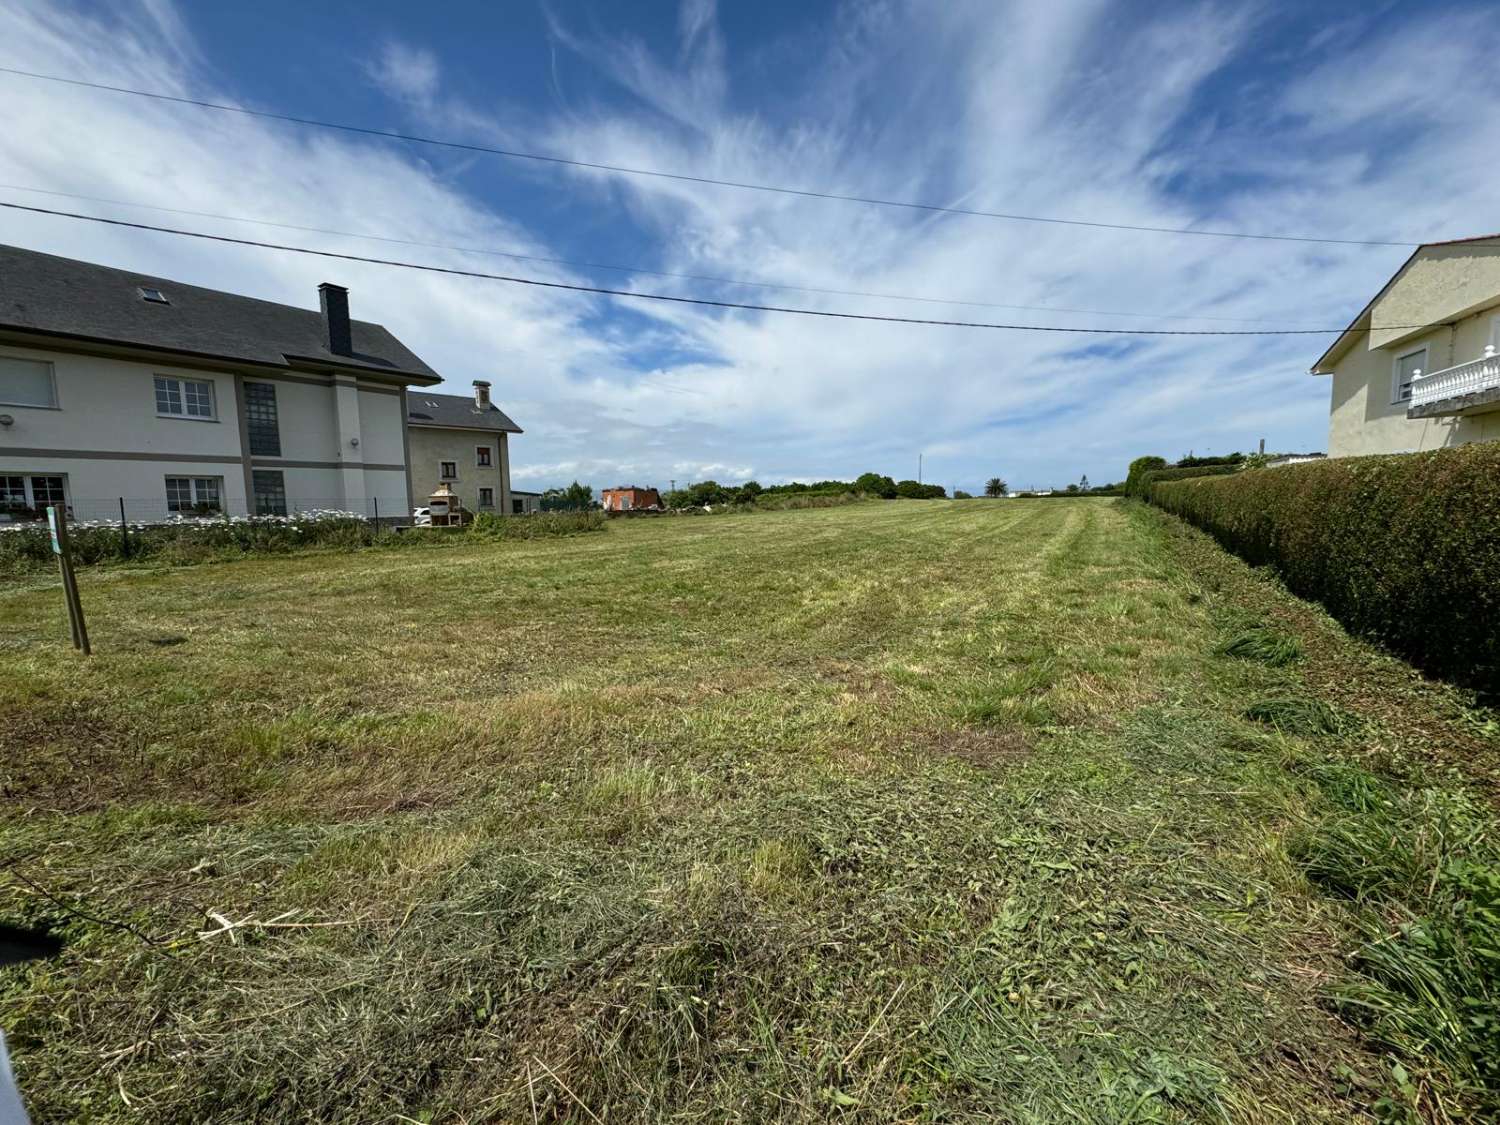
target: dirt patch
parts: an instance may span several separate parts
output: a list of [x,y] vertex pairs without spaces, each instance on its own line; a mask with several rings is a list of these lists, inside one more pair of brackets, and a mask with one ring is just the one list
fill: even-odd
[[1022,732],[1013,730],[983,730],[966,728],[934,732],[918,745],[920,749],[936,756],[955,758],[980,769],[989,770],[1029,754],[1034,747]]

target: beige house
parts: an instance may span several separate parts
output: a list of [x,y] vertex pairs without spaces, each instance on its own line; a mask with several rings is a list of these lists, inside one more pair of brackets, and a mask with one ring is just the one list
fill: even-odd
[[1500,439],[1500,234],[1420,246],[1311,369],[1314,375],[1332,375],[1329,448],[1331,457],[1406,452]]
[[510,485],[508,437],[523,431],[490,401],[490,382],[475,380],[473,397],[436,394],[416,389],[408,397],[407,431],[413,504],[420,507],[441,483],[447,485],[469,511],[512,514],[514,500]]

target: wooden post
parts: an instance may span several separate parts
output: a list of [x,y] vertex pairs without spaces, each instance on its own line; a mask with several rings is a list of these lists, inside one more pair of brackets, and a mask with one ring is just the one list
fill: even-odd
[[87,655],[92,654],[72,563],[65,508],[50,505],[47,510],[53,549],[58,558],[74,647]]
[[121,558],[128,558],[130,553],[130,543],[123,496],[119,499],[121,540]]
[[380,528],[380,521],[378,496],[373,497],[374,511],[374,537],[378,539]]

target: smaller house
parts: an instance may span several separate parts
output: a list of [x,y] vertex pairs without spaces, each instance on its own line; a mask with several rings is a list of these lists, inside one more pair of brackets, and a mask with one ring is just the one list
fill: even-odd
[[537,513],[540,509],[541,493],[528,491],[511,490],[511,513],[515,515],[528,515]]
[[1331,377],[1329,456],[1335,457],[1410,452],[1500,439],[1500,234],[1419,246],[1312,367],[1312,374]]
[[412,497],[427,497],[439,484],[448,487],[469,512],[513,513],[508,444],[509,435],[524,432],[490,401],[490,382],[475,380],[473,397],[437,394],[422,390],[407,395],[407,433]]
[[602,507],[607,512],[652,511],[663,511],[664,507],[659,491],[655,488],[646,488],[635,486],[614,487],[602,490]]

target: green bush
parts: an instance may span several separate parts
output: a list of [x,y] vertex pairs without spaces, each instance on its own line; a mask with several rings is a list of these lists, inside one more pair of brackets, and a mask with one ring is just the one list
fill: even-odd
[[502,516],[487,512],[477,515],[468,530],[468,534],[479,538],[514,540],[574,535],[604,529],[606,516],[599,510],[546,512],[528,516]]
[[1252,564],[1273,566],[1294,593],[1317,600],[1350,630],[1375,638],[1426,670],[1489,692],[1500,690],[1500,486],[1500,444],[1475,444],[1432,452],[1330,460],[1266,469],[1245,470],[1228,477],[1153,482],[1150,500],[1197,525]]
[[1143,456],[1137,458],[1130,463],[1126,480],[1124,484],[1124,493],[1129,496],[1142,496],[1141,479],[1146,473],[1164,469],[1168,466],[1164,458],[1157,456]]
[[1216,464],[1212,465],[1177,466],[1153,470],[1143,473],[1139,481],[1139,496],[1149,500],[1154,486],[1161,482],[1211,476],[1231,475],[1240,471],[1239,464]]

